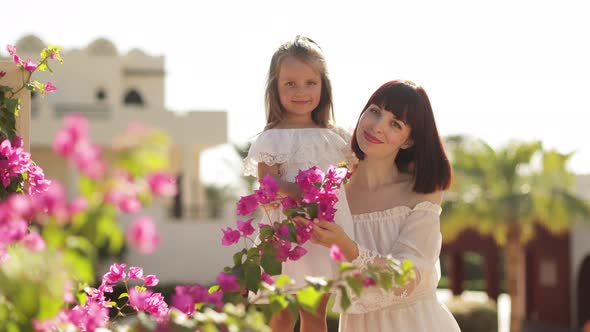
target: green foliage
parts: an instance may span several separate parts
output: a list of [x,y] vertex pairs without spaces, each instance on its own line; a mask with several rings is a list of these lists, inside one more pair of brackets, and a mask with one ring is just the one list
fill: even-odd
[[66,281],[70,279],[69,270],[63,268],[66,264],[64,255],[60,251],[48,249],[42,252],[35,252],[28,250],[21,246],[10,246],[7,251],[11,258],[0,265],[0,314],[8,318],[3,322],[10,322],[20,330],[32,330],[31,317],[47,318],[55,315],[63,305],[63,292]]
[[472,301],[466,301],[459,298],[454,298],[446,303],[449,309],[455,318],[462,332],[494,332],[498,331],[498,317],[497,308],[495,302],[491,301],[483,303]]
[[540,222],[551,230],[560,231],[567,230],[577,216],[590,216],[588,204],[573,194],[572,189],[574,176],[567,168],[567,162],[573,154],[564,154],[554,150],[543,150],[541,142],[511,142],[495,150],[482,140],[461,136],[454,136],[447,139],[446,145],[452,160],[455,173],[454,185],[445,197],[441,227],[446,239],[450,240],[465,228],[474,228],[485,234],[492,234],[500,244],[505,243],[507,228],[515,225],[521,229],[522,240],[525,241],[531,237],[534,223]]

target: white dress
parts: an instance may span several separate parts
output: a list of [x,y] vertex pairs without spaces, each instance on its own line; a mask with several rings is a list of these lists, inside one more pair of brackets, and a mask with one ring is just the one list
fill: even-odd
[[376,287],[368,288],[359,297],[353,296],[351,306],[346,312],[341,314],[339,332],[380,331],[397,331],[426,332],[437,331],[450,332],[461,331],[454,318],[445,305],[437,301],[436,290],[440,277],[439,257],[442,241],[439,224],[440,220],[441,206],[428,202],[421,202],[413,208],[401,206],[382,211],[353,215],[355,240],[359,246],[359,257],[352,262],[362,269],[372,262],[376,263],[388,255],[400,260],[407,259],[413,261],[417,277],[409,285],[388,292]]
[[[348,137],[345,131],[337,128],[298,128],[294,129],[269,129],[262,132],[252,144],[248,154],[244,161],[244,174],[258,176],[257,169],[258,163],[262,162],[270,166],[280,163],[280,178],[293,183],[299,170],[305,170],[313,166],[318,166],[321,170],[326,171],[328,166],[340,163],[353,161]],[[282,273],[295,280],[294,288],[299,288],[306,285],[304,276],[322,276],[332,278],[336,275],[337,267],[330,258],[328,248],[307,241],[303,246],[307,251],[306,255],[296,261],[288,260],[282,264]],[[346,198],[344,187],[338,192],[338,201],[335,206],[337,210],[334,220],[352,237],[352,219]],[[270,217],[272,221],[280,221],[284,219],[281,210],[271,210]],[[264,217],[267,223],[268,218]]]

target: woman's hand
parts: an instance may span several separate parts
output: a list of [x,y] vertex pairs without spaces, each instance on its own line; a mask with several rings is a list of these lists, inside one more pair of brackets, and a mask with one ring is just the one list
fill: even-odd
[[356,243],[351,239],[348,236],[341,227],[335,223],[316,219],[311,221],[302,217],[295,217],[294,219],[295,223],[299,226],[307,225],[311,223],[313,224],[313,233],[310,242],[321,245],[329,248],[333,245],[338,245],[348,260],[351,261],[358,257],[358,248]]

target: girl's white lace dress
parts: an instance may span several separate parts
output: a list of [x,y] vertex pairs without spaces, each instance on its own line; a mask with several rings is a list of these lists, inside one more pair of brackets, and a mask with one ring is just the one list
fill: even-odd
[[[271,166],[280,163],[280,178],[293,183],[299,170],[305,170],[315,165],[324,171],[331,165],[352,161],[352,155],[349,145],[349,137],[343,130],[335,128],[298,128],[296,129],[271,129],[263,131],[252,144],[248,154],[244,161],[244,174],[258,176],[257,169],[258,163],[262,162]],[[296,288],[305,286],[304,276],[323,276],[332,278],[336,272],[336,265],[331,261],[328,248],[308,242],[302,246],[307,250],[307,254],[296,261],[288,260],[282,264],[282,273],[294,279]],[[342,187],[338,195],[339,200],[334,207],[338,210],[335,216],[335,220],[352,238],[352,219],[346,198],[345,191]],[[284,219],[280,209],[272,210],[270,215],[271,221],[279,221]]]
[[413,262],[417,278],[404,287],[388,292],[375,287],[366,289],[360,297],[353,297],[351,308],[340,316],[340,331],[347,332],[372,331],[398,331],[429,332],[434,331],[449,332],[460,331],[455,319],[445,306],[437,301],[436,290],[440,277],[439,257],[442,241],[439,222],[441,207],[431,202],[421,202],[413,208],[401,206],[382,211],[353,215],[355,241],[359,244],[359,257],[352,262],[362,269],[372,262],[377,263],[388,255],[400,260],[408,259]]

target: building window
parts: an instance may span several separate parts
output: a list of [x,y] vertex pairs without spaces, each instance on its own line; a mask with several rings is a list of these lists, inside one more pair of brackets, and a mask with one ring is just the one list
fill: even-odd
[[127,105],[132,105],[143,106],[144,104],[143,99],[139,93],[136,90],[133,89],[129,90],[125,96],[124,100],[124,104]]
[[100,90],[99,88],[96,94],[96,98],[100,103],[100,101],[104,101],[106,98],[106,92],[101,88]]

